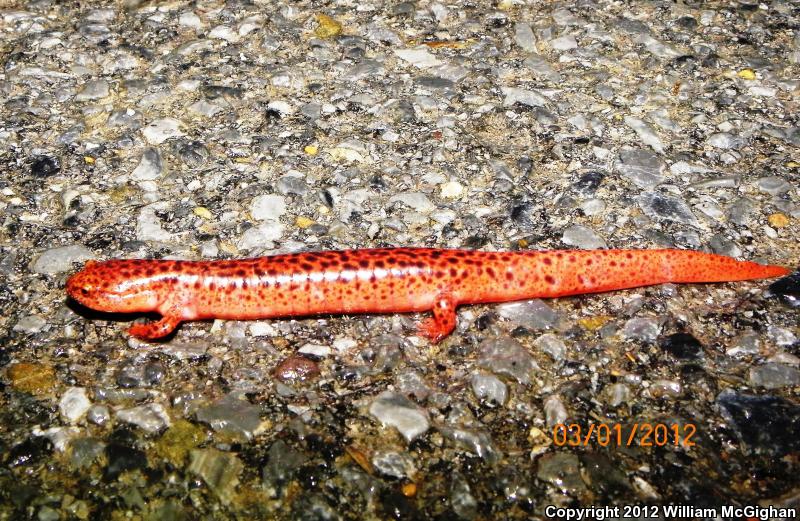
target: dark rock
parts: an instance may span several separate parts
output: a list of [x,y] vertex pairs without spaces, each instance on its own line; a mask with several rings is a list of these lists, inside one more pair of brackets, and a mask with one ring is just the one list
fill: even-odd
[[761,396],[744,394],[728,389],[718,395],[716,401],[729,425],[744,446],[745,451],[779,457],[800,450],[800,407],[780,397],[765,395]]
[[776,281],[769,286],[769,290],[774,294],[779,296],[783,302],[792,307],[800,307],[800,271],[796,271],[788,276],[787,276]]
[[48,177],[54,175],[60,170],[60,165],[57,158],[46,156],[37,156],[31,164],[31,173],[37,177]]
[[702,345],[695,337],[688,333],[683,332],[673,334],[663,339],[659,344],[661,348],[677,358],[684,359],[694,359],[699,357],[702,353]]
[[41,436],[34,436],[12,447],[8,454],[7,464],[12,467],[35,464],[53,452],[53,444],[48,438]]
[[147,457],[144,451],[116,443],[111,443],[106,447],[105,452],[108,463],[105,472],[105,478],[109,480],[113,480],[123,473],[129,471],[140,469],[144,469],[147,465]]

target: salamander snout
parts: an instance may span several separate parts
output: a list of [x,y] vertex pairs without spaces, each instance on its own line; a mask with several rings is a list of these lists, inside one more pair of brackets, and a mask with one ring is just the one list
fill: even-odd
[[151,288],[148,280],[131,276],[126,269],[126,261],[114,261],[98,262],[88,261],[82,270],[72,276],[67,280],[66,289],[69,296],[82,305],[98,311],[113,312],[128,312],[151,311],[156,309],[160,300]]

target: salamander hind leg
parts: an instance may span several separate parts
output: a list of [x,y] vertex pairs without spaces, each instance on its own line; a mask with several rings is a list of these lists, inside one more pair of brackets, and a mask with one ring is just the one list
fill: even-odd
[[181,321],[180,317],[176,315],[165,315],[161,320],[144,323],[137,323],[132,325],[128,331],[131,336],[144,340],[154,340],[162,338],[170,334],[177,328]]
[[450,296],[440,296],[437,300],[432,310],[433,317],[423,320],[418,327],[419,334],[427,338],[434,344],[439,342],[453,331],[456,325],[456,303]]

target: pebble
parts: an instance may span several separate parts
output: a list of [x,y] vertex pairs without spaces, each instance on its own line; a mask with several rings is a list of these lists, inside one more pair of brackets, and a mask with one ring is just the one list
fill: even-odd
[[96,405],[91,406],[86,413],[88,421],[96,425],[105,425],[111,418],[110,412],[108,407],[104,405]]
[[574,454],[562,452],[546,454],[539,459],[536,477],[541,480],[550,484],[565,493],[573,497],[580,496],[586,493],[586,486],[582,478],[578,456]]
[[36,156],[31,164],[30,171],[33,176],[38,177],[50,177],[59,172],[61,168],[58,158],[47,156]]
[[568,417],[567,411],[562,399],[559,395],[549,395],[544,401],[544,409],[547,426],[551,428],[559,424],[565,423]]
[[716,401],[729,426],[743,445],[742,449],[747,454],[765,454],[777,459],[800,450],[800,407],[780,397],[768,395],[751,395],[738,392],[732,389],[726,389],[719,394]]
[[303,382],[317,378],[320,374],[320,370],[318,364],[306,356],[293,355],[286,358],[278,364],[274,371],[276,378],[285,383],[299,382]]
[[426,400],[431,394],[433,390],[420,373],[412,369],[405,369],[398,373],[395,378],[395,386],[397,391],[403,395],[411,397],[415,400],[420,401]]
[[760,343],[761,345],[760,335],[752,331],[748,331],[738,336],[731,344],[726,351],[726,354],[730,356],[747,355],[752,355],[760,353]]
[[390,391],[385,391],[373,399],[369,407],[369,413],[384,425],[395,427],[409,443],[423,434],[430,428],[430,422],[425,411],[403,395]]
[[507,303],[498,305],[496,310],[500,316],[514,323],[533,330],[551,329],[556,327],[561,320],[560,314],[554,310],[542,300],[538,299],[533,300]]
[[789,306],[795,308],[800,307],[800,271],[796,271],[774,282],[769,287],[769,291],[773,294],[779,296],[782,301]]
[[147,455],[141,450],[123,445],[118,443],[112,442],[105,446],[105,455],[107,463],[105,470],[105,478],[109,480],[115,480],[121,475],[126,472],[146,468],[148,463]]
[[625,116],[624,121],[629,127],[635,131],[643,143],[649,146],[659,153],[664,153],[664,147],[663,143],[653,128],[648,124],[642,120],[631,116]]
[[503,103],[506,106],[512,106],[518,103],[524,105],[534,107],[545,107],[547,104],[547,99],[542,95],[536,91],[532,90],[512,87],[502,87],[501,90],[505,97]]
[[235,490],[244,467],[242,463],[236,455],[211,448],[206,449],[195,449],[190,452],[190,463],[187,470],[191,473],[199,476],[224,504],[229,504],[234,498]]
[[284,226],[277,222],[268,221],[260,225],[252,227],[245,231],[242,235],[237,244],[238,248],[245,251],[256,249],[271,249],[275,241],[280,240],[284,233]]
[[78,470],[86,468],[95,462],[104,451],[105,447],[104,443],[97,439],[88,437],[76,438],[71,441],[69,446],[70,450],[70,464],[73,469]]
[[63,394],[59,402],[59,408],[61,415],[68,423],[73,424],[77,423],[89,410],[92,405],[87,395],[85,387],[69,387]]
[[649,343],[655,342],[661,330],[661,325],[658,319],[646,317],[635,317],[628,320],[623,327],[621,333],[626,340],[634,340]]
[[105,98],[109,96],[110,88],[109,83],[104,80],[90,80],[84,84],[80,91],[76,94],[75,99],[76,102],[96,101]]
[[792,387],[800,385],[800,370],[791,366],[775,363],[765,363],[767,364],[751,368],[749,372],[749,381],[751,386],[758,387],[762,387],[768,389],[778,389],[786,387]]
[[418,192],[405,192],[391,197],[389,200],[390,203],[399,202],[421,213],[431,213],[436,207],[425,194]]
[[573,35],[565,35],[554,39],[550,41],[550,45],[554,50],[561,51],[566,51],[574,49],[578,47],[577,41]]
[[561,361],[566,358],[567,348],[565,344],[558,335],[547,333],[534,340],[533,345],[549,355],[555,361]]
[[480,344],[477,365],[496,374],[510,376],[520,383],[525,385],[530,384],[534,373],[539,368],[532,356],[518,341],[510,338],[500,338],[496,339],[487,339]]
[[449,181],[441,185],[441,193],[442,197],[452,199],[458,198],[462,195],[464,188],[462,184],[457,181]]
[[526,52],[536,52],[537,50],[534,34],[529,24],[525,23],[515,23],[515,34],[514,36],[516,44]]
[[156,179],[163,173],[163,162],[159,150],[153,147],[149,147],[145,149],[138,165],[131,174],[131,178],[135,181],[151,181]]
[[738,149],[745,145],[745,143],[741,138],[725,132],[716,133],[709,136],[706,142],[710,146],[721,149]]
[[788,192],[793,189],[792,185],[782,178],[777,176],[768,176],[757,179],[757,188],[762,192],[775,196],[779,196]]
[[118,420],[135,425],[146,432],[153,434],[157,433],[169,427],[171,423],[169,415],[161,403],[151,403],[117,411],[116,416]]
[[196,413],[197,420],[208,424],[213,430],[222,434],[240,437],[246,440],[251,440],[261,423],[260,408],[251,404],[247,400],[239,399],[233,394],[228,394],[212,404],[199,408]]
[[427,49],[429,48],[422,46],[412,49],[395,49],[394,51],[397,56],[403,60],[419,68],[427,68],[439,66],[444,63],[438,59]]
[[471,381],[472,390],[476,398],[482,402],[491,405],[495,405],[504,406],[508,397],[508,388],[502,381],[495,376],[490,374],[477,373],[472,376]]
[[567,245],[582,249],[587,249],[591,250],[608,248],[606,242],[593,231],[589,228],[581,225],[573,225],[564,230],[562,237],[562,242]]
[[563,76],[558,72],[541,56],[537,54],[532,54],[523,61],[523,65],[531,69],[537,77],[555,84],[561,83],[563,80]]
[[699,227],[699,223],[696,217],[692,212],[689,206],[680,198],[655,192],[646,192],[637,197],[637,202],[645,214],[649,217],[656,220],[663,220],[677,222],[683,224]]
[[164,230],[161,224],[161,220],[156,213],[156,211],[161,211],[168,207],[163,203],[156,203],[142,208],[137,218],[136,227],[136,238],[141,241],[148,242],[148,241],[161,242],[173,242],[174,238],[173,234]]
[[271,194],[273,195],[261,195],[253,199],[250,208],[250,212],[254,219],[259,220],[263,220],[276,221],[286,213],[287,206],[286,201],[284,196]]
[[382,475],[397,479],[411,479],[416,474],[417,470],[413,460],[409,454],[390,451],[392,452],[378,452],[373,455],[371,461],[373,467]]
[[613,407],[617,407],[623,404],[630,403],[633,396],[629,386],[622,383],[614,383],[607,388],[605,393],[608,398],[608,404]]
[[269,486],[276,487],[282,486],[289,483],[289,481],[303,465],[307,462],[309,458],[289,445],[283,440],[280,439],[271,444],[267,452],[267,461],[262,470],[262,478],[265,484]]
[[147,142],[153,145],[158,145],[172,138],[184,136],[186,134],[180,130],[184,125],[178,120],[171,118],[163,118],[152,121],[142,129],[142,133]]
[[12,331],[32,335],[41,332],[47,326],[48,322],[43,318],[37,315],[31,315],[20,318],[12,328]]
[[92,252],[84,246],[79,244],[75,244],[49,249],[40,254],[32,266],[32,270],[36,273],[52,275],[72,271],[75,263],[79,263],[96,258]]
[[446,438],[451,440],[456,446],[473,454],[485,460],[490,463],[494,463],[498,461],[500,457],[489,433],[483,430],[460,428],[456,428],[444,426],[439,428],[439,432]]
[[615,170],[627,178],[637,186],[649,191],[665,181],[666,164],[657,155],[650,151],[645,149],[629,148],[623,148],[620,152],[617,160],[614,165]]

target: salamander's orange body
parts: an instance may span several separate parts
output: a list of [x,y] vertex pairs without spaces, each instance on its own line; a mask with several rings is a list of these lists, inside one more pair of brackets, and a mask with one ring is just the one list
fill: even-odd
[[214,318],[250,319],[336,313],[378,313],[432,311],[434,316],[422,324],[420,332],[436,343],[455,328],[457,305],[496,302],[592,293],[664,283],[720,282],[775,277],[789,273],[786,268],[736,260],[728,257],[685,250],[622,250],[494,252],[417,248],[390,248],[299,253],[241,260],[200,261],[136,260],[91,261],[66,283],[70,297],[92,309],[109,312],[160,312],[162,320],[130,327],[132,336],[154,340],[169,334],[183,321]]

